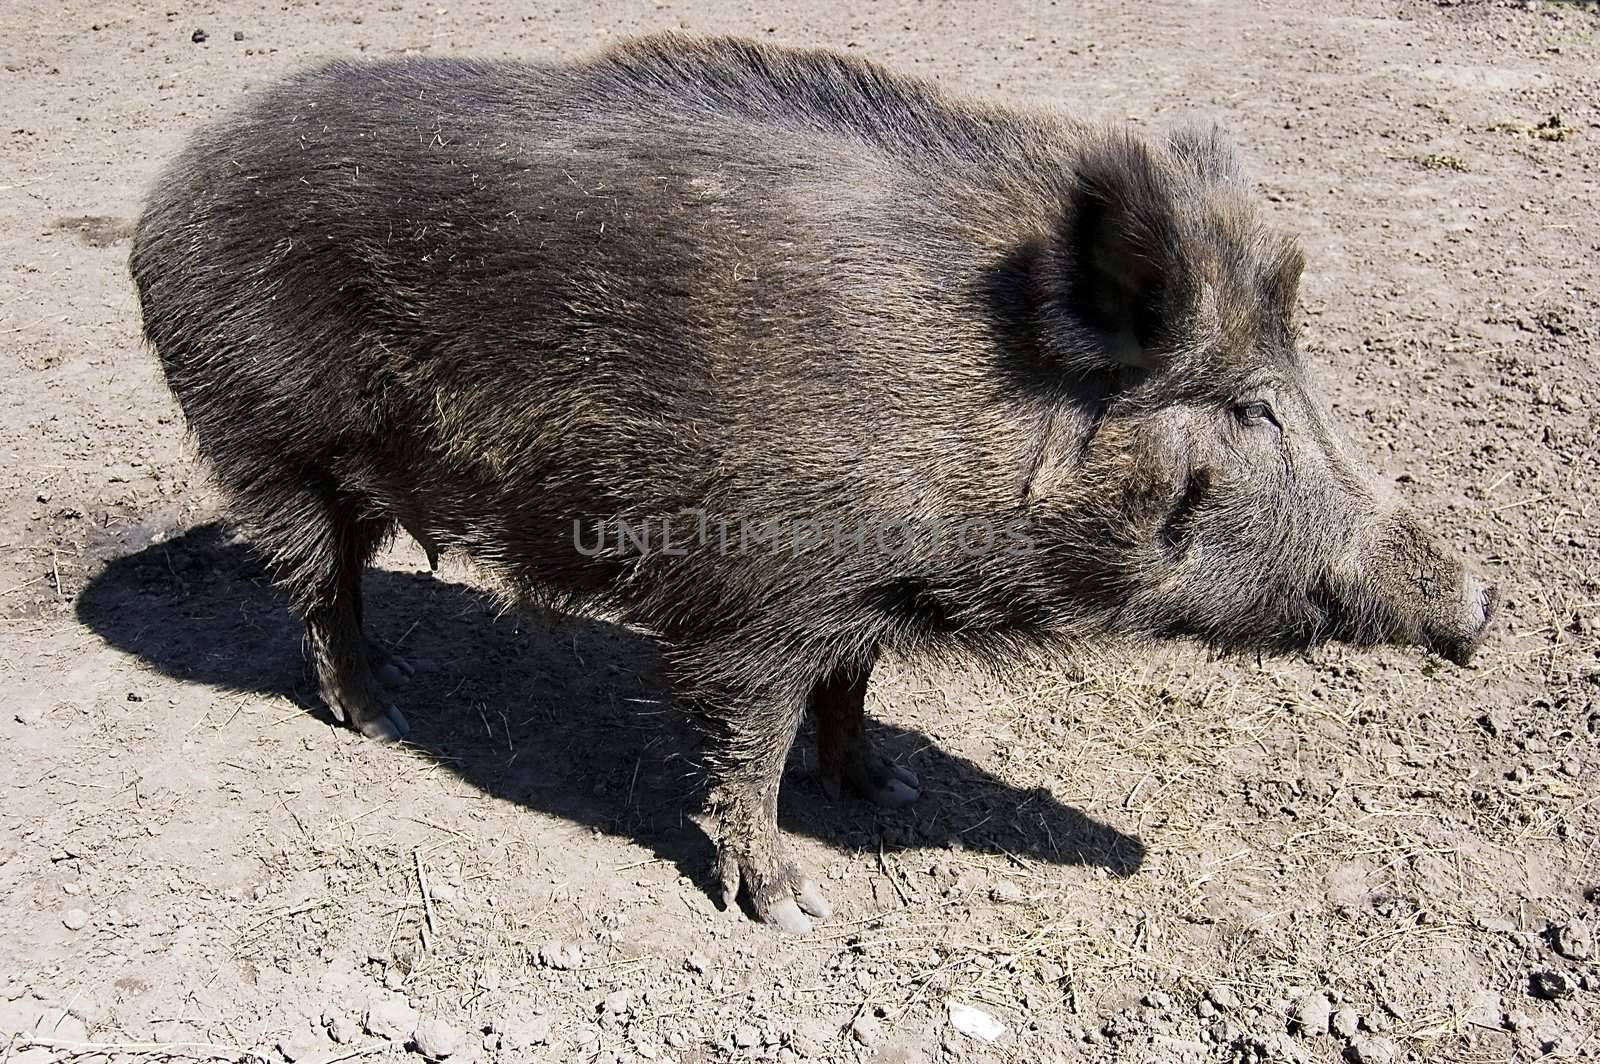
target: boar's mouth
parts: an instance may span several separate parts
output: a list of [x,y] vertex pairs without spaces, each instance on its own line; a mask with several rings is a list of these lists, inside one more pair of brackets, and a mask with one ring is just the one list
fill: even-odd
[[1469,620],[1464,628],[1450,631],[1424,632],[1421,642],[1429,649],[1459,666],[1467,665],[1483,642],[1500,605],[1500,592],[1496,586],[1483,587],[1478,586],[1470,589],[1468,595],[1472,600],[1468,607]]
[[1459,666],[1467,666],[1483,642],[1499,606],[1500,596],[1497,587],[1485,587],[1469,576],[1460,593],[1464,603],[1460,611],[1426,610],[1422,617],[1412,619],[1401,615],[1376,596],[1358,595],[1353,605],[1351,596],[1340,591],[1327,579],[1318,580],[1307,595],[1312,615],[1304,643],[1308,649],[1334,640],[1361,647],[1380,644],[1419,645]]

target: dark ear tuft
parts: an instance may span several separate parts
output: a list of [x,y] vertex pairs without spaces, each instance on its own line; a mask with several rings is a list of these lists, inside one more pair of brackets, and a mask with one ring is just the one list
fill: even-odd
[[1055,299],[1072,335],[1063,337],[1070,345],[1090,348],[1075,355],[1149,369],[1157,367],[1157,352],[1175,333],[1174,309],[1185,281],[1179,258],[1182,243],[1178,181],[1169,162],[1159,159],[1147,144],[1124,132],[1098,138],[1079,156],[1057,239]]

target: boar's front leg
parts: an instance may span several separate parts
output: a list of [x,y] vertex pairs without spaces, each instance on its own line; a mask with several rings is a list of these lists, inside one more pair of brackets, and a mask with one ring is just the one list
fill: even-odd
[[816,740],[821,781],[828,795],[836,800],[845,787],[880,806],[893,807],[908,804],[920,796],[920,781],[913,771],[894,764],[875,750],[866,738],[864,726],[864,700],[873,661],[841,666],[818,682],[810,695],[810,707],[816,721]]
[[806,707],[802,691],[791,693],[769,691],[699,695],[696,700],[714,727],[714,782],[710,800],[719,833],[717,870],[725,906],[735,906],[742,885],[758,918],[793,933],[810,930],[813,918],[827,918],[831,910],[815,883],[804,875],[790,859],[777,825],[777,799],[784,767]]

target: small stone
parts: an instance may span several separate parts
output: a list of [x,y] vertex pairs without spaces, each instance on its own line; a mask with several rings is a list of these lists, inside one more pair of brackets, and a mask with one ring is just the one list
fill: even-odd
[[1330,1022],[1330,1030],[1336,1035],[1345,1039],[1352,1039],[1359,1031],[1360,1016],[1356,1009],[1346,1006],[1338,1009],[1333,1013]]
[[623,989],[608,994],[604,1000],[603,1005],[604,1011],[612,1015],[621,1016],[627,1014],[631,1006],[632,996],[630,991]]
[[580,948],[575,944],[563,944],[556,942],[549,942],[539,948],[538,959],[543,966],[560,971],[573,970],[581,965],[582,957]]
[[385,971],[383,981],[384,986],[389,990],[398,992],[403,987],[405,979],[404,974],[396,967],[390,967]]
[[1207,993],[1207,998],[1219,1011],[1230,1011],[1238,1007],[1239,999],[1235,991],[1226,985],[1218,985],[1212,987]]
[[734,1043],[736,1047],[743,1049],[751,1048],[760,1044],[760,1033],[755,1027],[748,1025],[742,1025],[735,1030],[734,1037]]
[[62,923],[68,930],[78,931],[87,926],[90,920],[89,914],[82,908],[75,907],[66,911],[62,916]]
[[878,1043],[881,1036],[881,1026],[875,1018],[869,1015],[863,1015],[855,1020],[851,1027],[851,1036],[860,1044],[866,1047],[870,1047]]
[[1398,1050],[1396,1044],[1388,1038],[1368,1035],[1359,1035],[1350,1042],[1346,1052],[1347,1059],[1353,1064],[1393,1064],[1398,1058]]
[[329,1010],[323,1013],[321,1019],[322,1026],[332,1040],[339,1045],[347,1044],[359,1035],[359,1028],[352,1018],[344,1014]]
[[1529,988],[1533,996],[1547,1000],[1558,1000],[1566,998],[1574,993],[1573,981],[1563,973],[1551,970],[1535,971],[1530,977]]
[[309,1031],[302,1028],[277,1043],[276,1048],[286,1061],[293,1062],[309,1060],[323,1047],[323,1043]]
[[709,970],[711,963],[703,953],[696,951],[689,954],[685,961],[685,969],[698,974],[703,974]]
[[1585,961],[1595,957],[1595,950],[1593,938],[1587,927],[1581,923],[1575,921],[1555,928],[1552,937],[1555,951],[1562,956],[1572,960]]
[[951,1025],[962,1034],[979,1041],[990,1042],[996,1041],[1006,1033],[1007,1029],[1003,1023],[985,1010],[953,1001],[949,1001],[947,1006]]
[[241,30],[235,30],[233,33],[233,40],[237,42],[245,40],[245,33]]
[[371,1002],[364,1026],[369,1034],[403,1044],[410,1041],[417,1027],[418,1013],[403,997],[395,995],[376,998]]
[[1020,885],[1010,879],[1002,879],[991,888],[990,895],[995,902],[1005,904],[1021,904],[1027,901],[1026,893]]
[[1293,1026],[1298,1032],[1307,1035],[1318,1035],[1328,1032],[1331,1015],[1331,1007],[1327,996],[1320,991],[1306,994],[1294,1003],[1290,1011],[1290,1019]]
[[203,29],[195,29],[191,36],[191,41],[196,44],[203,44],[208,40],[209,34]]
[[458,1029],[438,1017],[429,1017],[418,1023],[412,1040],[417,1051],[431,1060],[443,1060],[456,1052],[462,1043],[462,1035]]
[[1219,1014],[1218,1010],[1212,1001],[1203,998],[1197,1003],[1196,1012],[1199,1017],[1203,1019],[1209,1019]]

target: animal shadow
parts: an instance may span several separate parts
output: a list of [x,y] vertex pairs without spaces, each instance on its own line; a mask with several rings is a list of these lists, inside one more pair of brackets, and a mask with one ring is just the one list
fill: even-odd
[[[413,662],[417,675],[396,694],[412,725],[411,744],[485,793],[639,842],[704,885],[713,863],[713,845],[690,815],[700,806],[701,740],[659,679],[655,644],[621,626],[597,619],[528,609],[506,612],[486,593],[424,573],[372,570],[365,582],[368,633]],[[165,538],[149,525],[123,529],[103,553],[111,556],[76,599],[78,619],[110,644],[172,677],[228,691],[287,697],[328,723],[302,652],[300,631],[252,550],[214,522]],[[885,812],[851,799],[830,803],[814,778],[811,736],[803,733],[790,762],[779,811],[782,828],[851,851],[916,849],[958,840],[964,850],[1026,856],[1049,863],[1095,865],[1125,877],[1140,868],[1146,850],[1140,841],[1058,802],[1047,791],[1012,788],[918,732],[879,722],[868,728],[889,756],[912,764],[928,791],[910,808]]]

